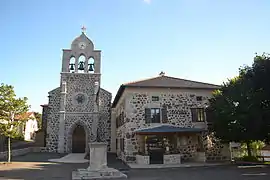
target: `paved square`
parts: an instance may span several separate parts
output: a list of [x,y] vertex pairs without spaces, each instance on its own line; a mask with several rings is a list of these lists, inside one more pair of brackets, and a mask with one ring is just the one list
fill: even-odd
[[[250,168],[240,169],[235,166],[198,167],[184,168],[155,169],[130,169],[120,162],[116,161],[112,162],[114,160],[108,158],[108,162],[109,166],[113,166],[128,175],[128,179],[135,180],[205,180],[254,180],[252,179],[261,180],[270,180],[270,167],[262,168]],[[68,164],[56,163],[48,162],[48,159],[61,157],[64,155],[45,153],[30,153],[30,154],[23,156],[13,158],[13,163],[8,165],[0,164],[0,179],[3,180],[70,180],[72,171],[76,170],[79,168],[86,168],[88,165],[88,163],[76,164]]]

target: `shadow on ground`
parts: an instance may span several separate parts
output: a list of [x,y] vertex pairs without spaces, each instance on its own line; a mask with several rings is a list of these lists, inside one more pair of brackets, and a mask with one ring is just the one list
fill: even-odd
[[[49,180],[53,179],[62,180],[67,180],[71,179],[72,172],[80,168],[87,168],[89,164],[87,163],[76,164],[72,163],[56,163],[47,161],[50,159],[55,159],[63,157],[66,154],[48,153],[29,153],[29,154],[22,156],[13,157],[11,164],[0,164],[0,179],[12,179],[17,180],[21,179],[30,180]],[[114,154],[108,154],[108,166],[115,168],[121,171],[128,171],[129,167],[124,163],[120,160],[118,160]]]
[[[244,180],[252,178],[258,180],[270,180],[270,168],[261,168],[243,169],[239,169],[235,166],[226,166],[204,167],[179,168],[157,169],[130,169],[113,155],[109,153],[108,158],[108,166],[116,168],[128,175],[128,179],[137,180],[208,180],[229,180]],[[30,153],[24,156],[14,157],[12,164],[0,165],[0,180],[70,180],[72,176],[72,171],[76,170],[80,168],[88,168],[88,163],[77,164],[73,164],[59,163],[48,162],[48,159],[55,158],[59,158],[63,156],[62,154],[42,153]]]

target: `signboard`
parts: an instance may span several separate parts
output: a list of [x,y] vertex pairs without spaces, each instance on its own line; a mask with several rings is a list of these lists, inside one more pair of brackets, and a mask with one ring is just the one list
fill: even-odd
[[237,148],[241,146],[241,143],[231,142],[230,143],[230,147],[233,148]]

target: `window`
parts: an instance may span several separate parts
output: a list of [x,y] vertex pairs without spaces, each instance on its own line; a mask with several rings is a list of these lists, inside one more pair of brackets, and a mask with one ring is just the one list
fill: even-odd
[[118,116],[117,114],[116,121],[116,126],[117,128],[122,126],[124,123],[124,112],[121,112]]
[[158,108],[151,108],[151,122],[154,123],[160,123],[160,118],[161,120],[160,115],[160,109]]
[[152,96],[152,101],[159,101],[159,96]]
[[196,99],[198,101],[202,101],[202,96],[197,96]]
[[120,141],[120,148],[121,152],[124,152],[124,138],[121,138]]
[[145,111],[145,121],[147,124],[154,123],[168,123],[167,108],[167,106],[165,105],[163,105],[162,108],[146,108]]
[[195,122],[204,122],[205,120],[205,112],[203,108],[193,108],[191,109],[192,117],[192,121]]
[[160,110],[161,112],[160,108],[146,108],[145,111],[145,119],[146,123],[160,123],[161,121],[161,115]]

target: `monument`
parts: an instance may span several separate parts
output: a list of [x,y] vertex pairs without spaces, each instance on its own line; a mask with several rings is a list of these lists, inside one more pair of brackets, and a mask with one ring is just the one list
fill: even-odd
[[86,169],[78,169],[77,171],[73,171],[72,174],[72,180],[91,179],[99,179],[118,178],[127,178],[127,175],[124,174],[118,170],[113,168],[109,168],[107,165],[107,143],[101,142],[92,142],[94,143],[89,143],[90,151],[90,156],[89,167]]

